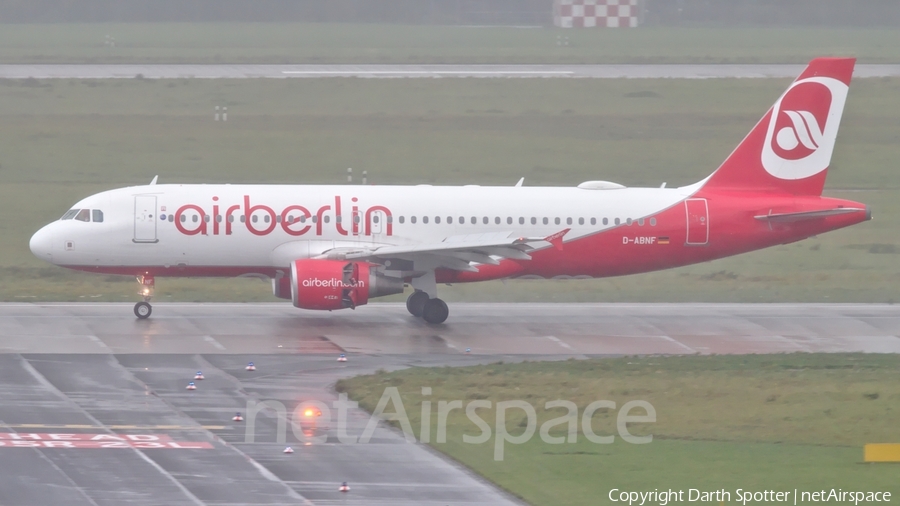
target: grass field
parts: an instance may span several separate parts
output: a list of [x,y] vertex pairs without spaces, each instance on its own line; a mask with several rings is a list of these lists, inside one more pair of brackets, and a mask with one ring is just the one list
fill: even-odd
[[[900,31],[893,29],[847,29],[796,27],[770,28],[739,27],[725,28],[669,27],[611,30],[567,30],[551,28],[524,28],[392,25],[207,23],[133,24],[0,24],[0,63],[507,63],[803,63],[817,56],[856,56],[866,63],[895,63],[900,61]],[[568,45],[558,45],[558,37],[568,37]],[[109,35],[116,45],[107,45]]]
[[[663,357],[631,357],[578,361],[501,364],[459,368],[415,368],[339,381],[337,387],[372,412],[386,387],[397,387],[415,433],[420,435],[422,400],[431,400],[432,442],[437,434],[438,401],[462,400],[464,406],[474,400],[490,401],[523,400],[536,407],[538,429],[546,421],[566,414],[566,409],[543,409],[547,400],[570,400],[578,407],[578,439],[576,443],[548,444],[536,435],[523,445],[506,444],[503,461],[494,461],[494,435],[486,444],[464,444],[462,435],[478,436],[481,432],[460,408],[447,416],[447,442],[431,445],[534,505],[609,504],[609,490],[721,489],[733,490],[817,490],[835,488],[900,493],[897,464],[862,464],[862,445],[871,442],[900,442],[896,420],[900,397],[900,359],[895,355],[790,354],[782,355]],[[645,400],[656,409],[656,423],[629,424],[632,435],[654,435],[649,444],[631,444],[617,437],[612,444],[591,443],[583,436],[581,415],[589,402],[611,399],[619,409],[627,401]],[[616,434],[616,412],[600,409],[592,419],[593,431],[599,435]],[[522,434],[527,424],[523,410],[509,409],[506,428],[511,435]],[[478,415],[494,427],[495,409],[478,409]],[[550,430],[552,436],[565,435],[565,423]],[[423,386],[433,388],[430,396],[421,395]],[[396,412],[389,403],[385,413]]]
[[[80,198],[104,189],[147,182],[158,173],[162,182],[233,182],[341,183],[347,167],[368,171],[372,183],[493,184],[511,185],[523,175],[527,185],[575,185],[584,180],[605,179],[632,186],[682,185],[702,179],[721,162],[789,83],[785,80],[649,80],[475,79],[367,80],[338,78],[315,80],[0,80],[0,214],[13,219],[0,220],[0,300],[133,300],[136,285],[124,279],[75,273],[41,263],[28,252],[28,238],[37,228],[58,217]],[[900,79],[864,79],[852,87],[825,194],[870,203],[876,220],[803,242],[682,269],[605,280],[548,282],[524,281],[441,288],[445,300],[642,301],[830,301],[889,302],[900,300],[900,223],[900,181],[896,166],[900,147]],[[163,300],[272,300],[268,284],[250,280],[160,280],[156,298]],[[229,107],[228,123],[212,121],[216,104]]]

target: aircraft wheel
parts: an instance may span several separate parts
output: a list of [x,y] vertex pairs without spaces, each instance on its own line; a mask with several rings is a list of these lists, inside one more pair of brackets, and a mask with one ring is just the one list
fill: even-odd
[[416,289],[408,298],[406,303],[408,311],[414,316],[419,317],[423,315],[424,306],[430,299],[427,293]]
[[135,316],[139,319],[145,319],[149,318],[152,312],[152,306],[147,302],[137,302],[134,307],[134,312]]
[[439,324],[444,322],[447,318],[449,314],[449,309],[446,303],[442,300],[438,298],[434,298],[427,301],[424,306],[422,316],[425,321],[430,324]]

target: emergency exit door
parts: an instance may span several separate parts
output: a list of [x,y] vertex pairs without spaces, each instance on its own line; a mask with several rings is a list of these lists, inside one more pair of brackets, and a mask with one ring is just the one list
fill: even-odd
[[704,245],[708,244],[709,236],[709,221],[707,200],[701,198],[685,199],[685,204],[687,223],[686,245]]
[[134,206],[134,235],[133,242],[138,243],[154,243],[158,242],[157,236],[156,201],[157,197],[154,195],[136,195]]

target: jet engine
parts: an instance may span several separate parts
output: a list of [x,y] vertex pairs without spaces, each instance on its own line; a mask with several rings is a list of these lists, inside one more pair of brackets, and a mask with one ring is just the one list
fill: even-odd
[[293,261],[291,265],[291,277],[273,279],[273,293],[278,297],[292,300],[294,306],[302,309],[331,310],[357,307],[366,304],[370,298],[387,295],[402,293],[404,288],[403,279],[387,277],[376,271],[375,265],[363,262],[352,262],[336,260],[302,259]]

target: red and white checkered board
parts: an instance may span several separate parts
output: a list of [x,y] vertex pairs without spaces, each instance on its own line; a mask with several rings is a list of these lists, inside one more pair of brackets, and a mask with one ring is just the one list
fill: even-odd
[[599,27],[638,27],[638,0],[555,0],[554,5],[554,20],[556,26],[566,28]]

